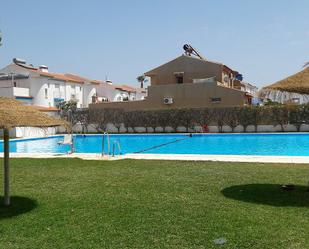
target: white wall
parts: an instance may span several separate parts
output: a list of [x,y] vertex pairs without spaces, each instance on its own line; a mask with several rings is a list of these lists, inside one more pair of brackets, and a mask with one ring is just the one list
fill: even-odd
[[44,137],[57,134],[56,133],[56,128],[51,127],[47,128],[43,128],[25,127],[16,127],[16,132],[15,136],[18,138],[24,137],[22,138],[39,137]]
[[145,98],[146,94],[139,92],[135,93],[131,93],[129,94],[128,92],[119,90],[120,89],[115,89],[113,86],[106,83],[99,84],[101,85],[96,86],[97,92],[97,96],[107,98],[109,102],[114,102],[123,101],[123,99],[127,98],[132,101],[133,100],[141,100]]
[[[52,127],[46,128],[25,127],[24,127],[18,127],[10,129],[10,137],[15,138],[29,138],[40,137],[44,137],[57,134],[56,133],[57,129]],[[4,135],[3,134],[3,132],[1,128],[0,130],[0,136]]]
[[97,94],[97,90],[95,85],[91,84],[85,84],[83,88],[83,106],[80,107],[88,107],[89,104],[92,103],[92,97]]
[[[92,102],[92,96],[96,93],[95,84],[81,84],[55,79],[49,77],[41,76],[37,73],[16,65],[13,63],[0,70],[0,73],[4,73],[8,74],[13,73],[22,73],[31,75],[28,79],[15,79],[16,85],[18,87],[26,88],[30,88],[29,94],[33,99],[30,104],[46,107],[55,107],[56,103],[54,102],[54,98],[62,98],[66,101],[70,101],[72,93],[76,96],[78,107],[88,107],[88,104]],[[13,97],[14,95],[10,93],[10,90],[2,90],[6,88],[0,88],[0,96],[4,96]],[[11,79],[4,81],[0,81],[1,87],[13,87]],[[56,96],[56,89],[55,85],[59,85],[60,96]],[[45,93],[45,89],[47,89],[47,99]]]
[[0,88],[0,96],[7,97],[14,97],[13,92],[13,87],[9,87],[7,88]]
[[102,97],[107,98],[109,102],[112,102],[117,101],[117,98],[122,96],[121,95],[122,91],[120,91],[114,88],[113,86],[106,83],[102,83],[102,84],[96,86],[97,95],[98,97]]
[[[281,132],[281,126],[265,125],[258,125],[258,132],[262,133],[273,132],[273,133],[277,132]],[[117,133],[118,131],[116,127],[112,124],[107,124],[107,131],[111,133]],[[294,125],[288,125],[284,127],[284,132],[296,132],[296,129]],[[73,131],[77,133],[82,133],[82,126],[78,124],[73,127]],[[209,126],[209,133],[218,133],[219,131],[217,126]],[[93,133],[97,133],[97,130],[95,129],[95,125],[91,124],[88,127],[88,132]],[[141,133],[141,132],[145,133],[147,132],[145,127],[136,127],[135,130],[136,132]],[[235,128],[234,133],[243,133],[243,127],[239,125]],[[247,133],[254,133],[255,129],[253,125],[247,126]],[[231,133],[232,131],[229,126],[223,126],[223,133]],[[190,128],[189,132],[201,132],[202,130],[200,126],[196,126],[194,130]],[[309,132],[309,125],[302,125],[301,132]],[[177,132],[186,132],[186,128],[181,126],[177,128]],[[65,131],[63,127],[58,127],[56,132],[64,133]],[[127,132],[126,128],[122,125],[119,132],[125,133]],[[165,127],[166,132],[174,132],[173,128],[169,127]],[[163,132],[163,127],[156,127],[156,132]],[[148,127],[148,132],[152,133],[154,128]],[[134,131],[129,127],[129,132],[133,133]]]

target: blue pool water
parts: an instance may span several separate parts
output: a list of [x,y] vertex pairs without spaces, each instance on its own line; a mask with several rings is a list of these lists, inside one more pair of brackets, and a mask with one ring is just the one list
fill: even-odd
[[[121,146],[122,154],[131,153],[150,153],[154,154],[158,153],[167,154],[201,154],[224,155],[254,155],[309,156],[309,134],[293,134],[205,134],[195,134],[191,137],[185,134],[181,134],[159,135],[155,134],[151,135],[110,135],[111,147],[117,140]],[[68,145],[59,145],[56,143],[63,140],[63,136],[58,136],[49,138],[17,140],[10,142],[10,152],[33,153],[67,153],[70,149]],[[91,135],[85,136],[77,135],[74,140],[75,148],[77,153],[102,153],[102,135]],[[3,143],[0,141],[0,151],[3,151]],[[105,146],[107,153],[107,143]]]

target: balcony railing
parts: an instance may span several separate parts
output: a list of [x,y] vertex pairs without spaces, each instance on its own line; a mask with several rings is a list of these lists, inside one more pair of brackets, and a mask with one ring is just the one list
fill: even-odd
[[30,90],[29,88],[13,87],[13,96],[24,97],[30,97]]

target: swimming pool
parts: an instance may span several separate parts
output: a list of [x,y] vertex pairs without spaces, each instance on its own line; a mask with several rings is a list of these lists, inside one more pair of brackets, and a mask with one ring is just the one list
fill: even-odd
[[[121,135],[110,135],[110,144],[119,143],[121,147],[122,154],[133,153],[160,154],[191,154],[214,155],[257,155],[280,156],[309,156],[309,134],[301,133],[280,133],[276,134],[193,134],[191,138],[188,134],[143,134]],[[22,153],[67,153],[71,148],[67,145],[58,145],[57,143],[63,140],[63,136],[53,136],[55,137],[32,139],[14,140],[10,142],[10,151]],[[102,135],[90,135],[84,136],[80,135],[76,135],[74,139],[75,148],[77,153],[102,153]],[[3,152],[3,142],[0,142],[0,152]],[[105,142],[105,153],[107,153],[107,139]],[[118,154],[118,147],[115,152]]]

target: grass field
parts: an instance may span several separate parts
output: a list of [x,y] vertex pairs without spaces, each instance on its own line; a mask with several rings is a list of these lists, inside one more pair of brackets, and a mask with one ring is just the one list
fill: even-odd
[[[84,161],[77,159],[13,159],[11,165],[13,204],[9,209],[0,206],[0,248],[56,249],[61,248],[182,248],[242,248],[259,249],[264,248],[279,249],[309,248],[309,194],[305,187],[309,178],[309,167],[305,165],[285,165],[241,163],[199,162],[141,161],[128,160],[108,162],[94,161]],[[279,186],[283,183],[293,183],[297,185],[296,190],[289,192],[282,191]],[[227,242],[221,246],[215,244],[213,240],[224,237]]]

